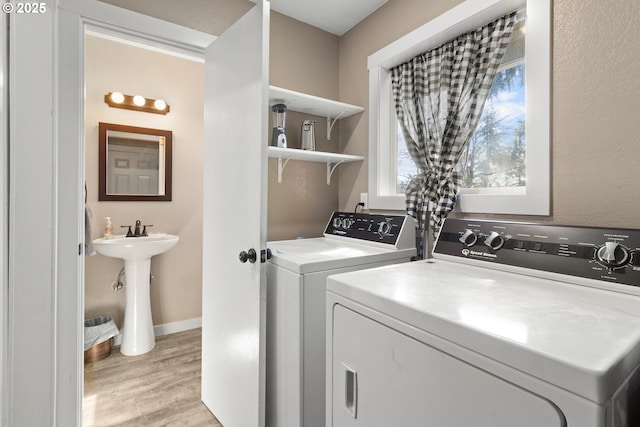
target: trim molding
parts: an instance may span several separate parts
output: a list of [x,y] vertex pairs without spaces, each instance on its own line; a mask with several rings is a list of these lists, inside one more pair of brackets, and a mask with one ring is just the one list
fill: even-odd
[[175,322],[169,323],[154,326],[154,332],[155,336],[161,336],[184,331],[198,328],[202,326],[202,317]]
[[395,124],[392,118],[392,105],[390,68],[412,57],[513,10],[519,10],[526,3],[527,22],[525,47],[526,65],[526,159],[527,180],[526,187],[517,189],[503,188],[474,190],[461,189],[456,211],[466,213],[482,213],[547,216],[551,214],[551,154],[550,150],[551,128],[551,0],[467,0],[376,52],[368,57],[369,81],[369,153],[368,180],[369,208],[383,210],[405,210],[405,196],[395,194],[395,188],[390,188],[391,177],[395,174],[394,165],[389,163],[389,154],[393,149],[391,135],[395,135]]
[[[154,334],[156,337],[185,331],[202,327],[202,318],[198,317],[181,321],[163,324],[154,326]],[[118,347],[121,343],[122,339],[122,334],[118,334],[114,339],[113,345]]]

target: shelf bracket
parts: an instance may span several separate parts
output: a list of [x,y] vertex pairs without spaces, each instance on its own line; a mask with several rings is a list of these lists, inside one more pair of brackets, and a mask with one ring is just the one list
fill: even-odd
[[340,113],[334,118],[328,117],[327,118],[327,140],[331,140],[331,137],[332,129],[335,124],[345,113],[344,111]]
[[282,176],[284,169],[290,158],[287,158],[283,163],[283,159],[282,158],[278,158],[278,177],[277,179],[278,183],[282,183]]
[[330,185],[331,177],[335,170],[336,170],[337,166],[344,162],[344,159],[343,161],[335,162],[337,163],[333,164],[333,168],[331,162],[327,162],[327,185]]

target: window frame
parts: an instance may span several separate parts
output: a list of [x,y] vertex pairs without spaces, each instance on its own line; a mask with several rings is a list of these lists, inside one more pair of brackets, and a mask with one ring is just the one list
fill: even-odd
[[550,130],[551,105],[550,101],[551,61],[551,0],[467,0],[457,6],[368,57],[370,106],[369,111],[369,208],[384,210],[405,210],[405,195],[395,195],[394,179],[390,174],[395,172],[395,146],[391,136],[396,127],[390,112],[393,108],[390,69],[459,35],[477,28],[511,11],[526,8],[527,20],[525,47],[526,74],[525,79],[526,121],[526,163],[527,187],[468,189],[461,189],[456,210],[462,212],[533,215],[550,215]]

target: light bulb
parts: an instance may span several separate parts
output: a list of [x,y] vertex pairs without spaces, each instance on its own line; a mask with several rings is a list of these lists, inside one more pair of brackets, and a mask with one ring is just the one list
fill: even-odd
[[139,95],[135,95],[133,99],[133,103],[137,106],[141,107],[145,105],[146,101],[146,100],[143,96]]
[[159,99],[154,102],[154,105],[157,110],[165,110],[165,109],[167,106],[166,102],[164,100],[160,99]]
[[110,94],[110,98],[112,102],[119,104],[123,102],[124,100],[124,96],[122,93],[118,92],[113,92]]

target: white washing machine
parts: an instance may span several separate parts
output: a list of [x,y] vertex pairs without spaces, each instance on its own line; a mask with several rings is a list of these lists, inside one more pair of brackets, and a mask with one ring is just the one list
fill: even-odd
[[326,282],[328,275],[406,262],[416,255],[415,242],[415,221],[409,216],[335,212],[326,227],[324,237],[294,240],[268,242],[267,246],[272,255],[267,265],[267,373],[266,418],[268,427],[325,427],[325,308]]
[[550,427],[640,427],[640,230],[587,228],[473,220],[447,219],[434,247],[434,259],[390,267],[330,276],[327,283],[327,426]]

